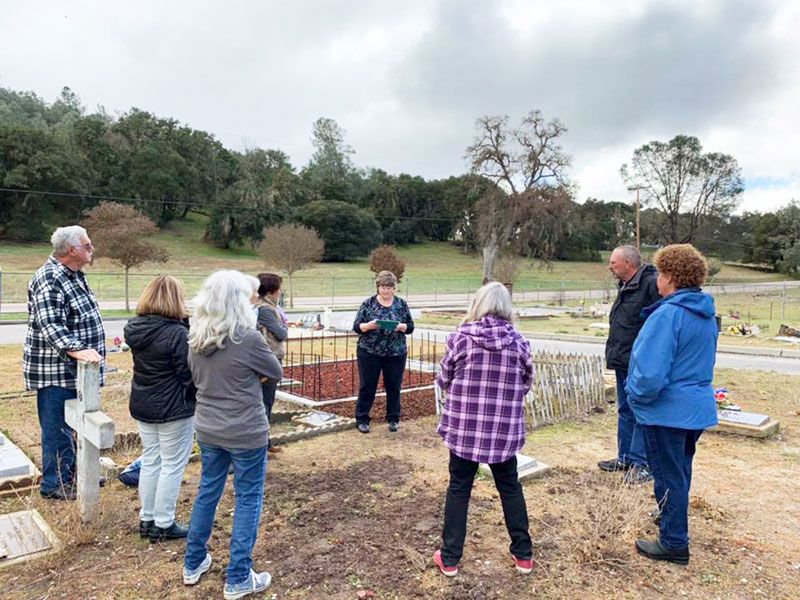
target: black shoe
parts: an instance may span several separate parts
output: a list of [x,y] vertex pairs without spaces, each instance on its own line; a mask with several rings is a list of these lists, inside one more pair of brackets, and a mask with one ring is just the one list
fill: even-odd
[[399,427],[399,423],[393,421],[388,423],[388,427],[390,432],[397,432]]
[[639,553],[651,559],[671,562],[682,565],[688,565],[690,555],[688,546],[681,549],[671,550],[664,548],[658,540],[651,541],[638,539],[635,543],[636,548]]
[[73,501],[77,499],[77,492],[75,486],[69,486],[65,487],[60,487],[50,491],[40,491],[40,495],[45,499],[49,499],[65,501]]
[[649,471],[647,467],[641,466],[633,466],[626,474],[624,479],[627,484],[634,485],[645,484],[653,481],[653,476]]
[[166,528],[163,528],[153,525],[149,533],[149,538],[151,543],[162,541],[187,538],[188,528],[181,525],[174,521],[173,524]]
[[616,459],[600,461],[597,464],[600,469],[607,472],[611,472],[626,471],[631,468],[630,464],[623,463]]
[[151,530],[155,527],[154,521],[150,520],[151,521],[147,521],[139,520],[139,534],[141,538],[149,538]]
[[370,428],[369,424],[365,423],[360,423],[356,426],[360,432],[365,434],[370,432]]

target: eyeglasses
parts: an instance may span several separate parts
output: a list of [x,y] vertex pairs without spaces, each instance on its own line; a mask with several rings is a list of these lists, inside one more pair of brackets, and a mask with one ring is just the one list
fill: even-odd
[[85,244],[80,244],[73,247],[78,248],[82,248],[87,251],[93,251],[94,247],[92,243],[87,243]]

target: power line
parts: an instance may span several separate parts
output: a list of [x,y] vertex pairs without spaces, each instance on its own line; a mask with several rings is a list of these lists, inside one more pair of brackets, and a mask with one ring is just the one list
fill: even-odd
[[[102,195],[85,194],[70,192],[60,192],[0,187],[0,192],[71,198],[77,199],[108,200],[119,202],[156,204],[181,206],[210,207],[218,207],[236,209],[244,211],[251,209],[237,204],[227,203],[180,200],[151,199]],[[393,216],[381,216],[373,215],[376,219],[393,220],[458,222],[462,219],[446,217],[429,217]]]

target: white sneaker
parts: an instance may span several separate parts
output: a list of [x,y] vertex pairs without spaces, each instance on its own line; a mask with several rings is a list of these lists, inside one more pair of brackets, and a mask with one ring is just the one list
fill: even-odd
[[183,569],[183,581],[184,585],[195,585],[199,580],[201,576],[209,570],[212,562],[212,557],[208,552],[200,565],[194,569],[188,569],[185,565]]
[[251,569],[249,578],[241,583],[233,584],[226,583],[224,587],[224,596],[225,600],[237,600],[251,594],[259,593],[267,589],[271,582],[271,575],[267,572],[257,573]]

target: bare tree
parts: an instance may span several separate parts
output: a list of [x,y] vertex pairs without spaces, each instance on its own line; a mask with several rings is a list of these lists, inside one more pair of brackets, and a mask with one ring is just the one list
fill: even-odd
[[557,118],[547,121],[539,110],[532,110],[522,120],[518,127],[509,126],[509,116],[483,116],[476,121],[476,135],[473,143],[466,150],[466,156],[473,172],[495,182],[496,188],[482,198],[480,212],[482,224],[480,228],[484,260],[484,277],[491,278],[494,264],[500,250],[507,247],[520,230],[519,217],[525,212],[519,210],[526,202],[536,202],[540,196],[533,191],[567,186],[565,172],[571,162],[570,156],[565,153],[559,143],[559,139],[568,130]]
[[259,247],[259,251],[267,266],[274,267],[286,273],[288,277],[289,305],[293,308],[293,274],[298,271],[304,269],[321,260],[324,254],[324,242],[319,236],[316,230],[297,224],[285,224],[264,228],[263,233],[263,239]]
[[635,149],[630,165],[624,163],[619,172],[628,186],[641,188],[643,205],[656,207],[663,216],[666,225],[664,239],[668,243],[684,243],[691,242],[699,226],[707,216],[727,216],[736,206],[744,189],[744,183],[739,165],[733,157],[718,153],[702,153],[702,145],[696,137],[680,135],[667,142],[654,141]]
[[129,270],[149,262],[164,262],[169,258],[166,250],[144,239],[158,232],[156,224],[148,217],[138,211],[134,207],[113,202],[103,202],[87,212],[82,223],[89,233],[96,248],[95,256],[107,258],[124,268],[124,282],[125,310],[130,312],[129,297]]
[[384,244],[374,249],[369,257],[370,270],[375,273],[385,270],[392,272],[400,283],[404,274],[405,266],[405,262],[396,254],[394,246]]

